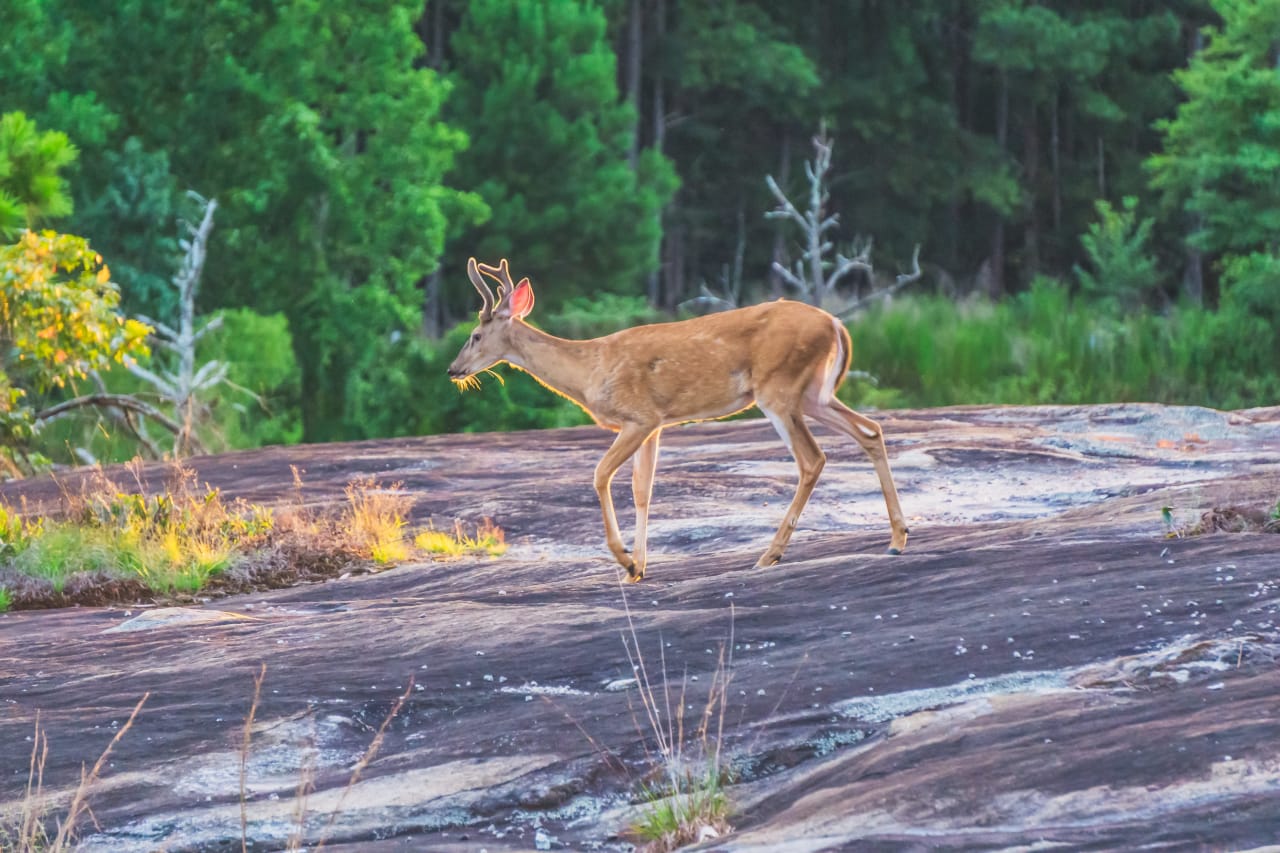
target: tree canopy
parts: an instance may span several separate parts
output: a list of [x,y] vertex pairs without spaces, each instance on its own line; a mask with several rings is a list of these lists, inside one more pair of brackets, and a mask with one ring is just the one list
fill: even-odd
[[[787,293],[781,276],[808,248],[786,222],[765,216],[778,202],[766,175],[788,199],[804,198],[813,136],[825,127],[835,151],[824,184],[830,258],[867,249],[867,273],[843,276],[825,296],[848,308],[905,269],[917,244],[923,275],[911,290],[1000,300],[1028,293],[1048,279],[1110,310],[1170,312],[1181,301],[1245,321],[1280,316],[1274,280],[1280,219],[1280,0],[1176,0],[1118,5],[1100,0],[931,0],[894,4],[871,0],[557,0],[515,4],[489,0],[362,0],[356,2],[219,0],[198,4],[119,0],[108,15],[81,0],[12,0],[0,49],[0,241],[18,245],[42,227],[86,238],[110,265],[120,316],[142,315],[172,326],[179,307],[169,284],[181,261],[190,194],[219,199],[218,227],[211,233],[198,310],[227,311],[271,353],[290,346],[298,370],[282,371],[273,435],[326,441],[457,425],[424,384],[440,360],[435,341],[475,310],[465,259],[508,257],[518,274],[533,276],[548,319],[603,293],[612,307],[641,301],[669,315],[701,294],[723,293],[745,302]],[[1273,350],[1261,332],[1251,338],[1258,364]],[[501,422],[557,422],[528,413]]]

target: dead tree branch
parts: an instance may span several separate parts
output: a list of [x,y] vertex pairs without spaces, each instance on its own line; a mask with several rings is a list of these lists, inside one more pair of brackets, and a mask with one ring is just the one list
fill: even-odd
[[897,275],[895,283],[887,287],[873,292],[867,296],[852,303],[835,314],[839,319],[846,319],[875,301],[892,295],[905,286],[919,280],[922,276],[919,260],[920,245],[918,243],[914,248],[911,272]]
[[192,192],[187,195],[204,207],[198,224],[184,222],[189,235],[180,242],[184,255],[180,268],[171,281],[179,294],[179,312],[177,328],[143,317],[155,330],[155,345],[173,354],[177,366],[171,370],[158,369],[153,371],[135,363],[129,366],[130,371],[149,385],[168,403],[174,406],[179,418],[180,428],[175,434],[174,453],[182,454],[204,449],[195,434],[198,423],[208,416],[208,407],[201,399],[201,394],[227,381],[228,365],[216,360],[196,366],[196,349],[201,339],[222,325],[221,316],[199,322],[195,315],[195,308],[217,202]]
[[[828,212],[830,197],[827,189],[832,160],[833,143],[823,123],[813,140],[814,158],[803,165],[808,185],[808,206],[803,212],[789,199],[771,175],[766,177],[766,183],[778,205],[764,215],[769,218],[791,221],[801,229],[803,252],[790,269],[775,259],[770,267],[785,284],[797,291],[804,300],[820,306],[845,277],[855,272],[865,272],[874,283],[875,272],[871,259],[872,242],[871,238],[855,239],[851,257],[841,253],[829,235],[839,224],[839,214]],[[920,277],[917,246],[913,273],[898,277],[897,281],[887,289],[872,294],[868,300],[886,296]],[[847,314],[867,300],[861,301],[843,310]]]
[[111,408],[140,414],[158,423],[177,436],[182,430],[182,425],[154,407],[129,395],[105,393],[97,393],[78,397],[62,402],[38,412],[35,416],[36,421],[41,424],[47,423],[74,411],[88,407]]

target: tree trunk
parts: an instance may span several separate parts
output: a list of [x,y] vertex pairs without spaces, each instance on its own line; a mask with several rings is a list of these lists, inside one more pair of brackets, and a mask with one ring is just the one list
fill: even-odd
[[[1185,256],[1185,265],[1182,284],[1183,296],[1197,306],[1204,305],[1204,262],[1203,253],[1192,245],[1191,239],[1203,226],[1203,215],[1197,214],[1188,217],[1186,234],[1184,238]],[[1188,61],[1204,47],[1203,31],[1197,26],[1194,30],[1188,49]]]
[[1097,175],[1098,195],[1099,199],[1106,199],[1107,195],[1106,190],[1105,143],[1100,133],[1096,138],[1097,156],[1097,162],[1096,167]]
[[1027,115],[1023,128],[1023,164],[1027,187],[1025,210],[1026,221],[1024,233],[1023,262],[1023,279],[1029,283],[1039,271],[1040,263],[1040,229],[1038,215],[1039,145],[1036,103],[1032,100],[1028,102]]
[[1062,204],[1060,154],[1060,133],[1059,124],[1060,102],[1059,93],[1055,87],[1052,101],[1051,124],[1051,152],[1053,187],[1052,209],[1054,234],[1055,240],[1059,240],[1062,222]]
[[628,156],[632,170],[636,167],[642,132],[642,116],[640,100],[641,76],[641,60],[643,45],[643,12],[641,0],[630,0],[628,16],[628,24],[626,54],[626,97],[635,110],[636,121]]
[[[966,78],[966,56],[961,37],[963,23],[961,19],[962,3],[953,3],[953,16],[948,32],[948,48],[950,55],[951,71],[949,83],[949,98],[960,132],[968,131],[969,117],[962,93],[968,94],[962,83]],[[960,262],[961,198],[960,181],[958,176],[953,182],[948,204],[946,265],[954,270]]]
[[[993,232],[990,268],[990,275],[988,295],[992,298],[1001,298],[1004,294],[1005,238],[1004,214],[997,212],[998,219]],[[1001,153],[1007,153],[1009,88],[1007,72],[1000,70],[996,109],[996,138]]]
[[[652,146],[655,152],[660,155],[664,152],[666,126],[665,121],[665,83],[661,63],[658,63],[653,74],[652,117]],[[666,230],[669,209],[674,202],[674,198],[660,213],[659,267],[650,273],[647,283],[648,300],[650,305],[658,308],[662,296],[661,292],[664,277],[671,275],[666,263],[664,247],[667,239]],[[665,0],[656,0],[654,7],[654,42],[660,47],[666,35],[666,9]]]
[[441,270],[438,266],[424,281],[424,298],[422,318],[422,328],[425,335],[433,340],[439,338],[444,329],[444,308],[441,297]]

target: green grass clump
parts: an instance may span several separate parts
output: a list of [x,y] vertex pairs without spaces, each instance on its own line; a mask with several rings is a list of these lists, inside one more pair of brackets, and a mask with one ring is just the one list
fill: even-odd
[[725,781],[715,761],[710,761],[699,771],[687,770],[668,777],[664,785],[642,788],[641,794],[647,801],[631,828],[636,837],[648,843],[645,848],[653,852],[667,851],[702,840],[707,831],[711,830],[711,837],[717,837],[730,831],[728,819],[732,811],[732,804],[724,787]]
[[854,349],[853,367],[874,379],[856,379],[840,389],[843,399],[858,405],[925,407],[970,404],[1078,404],[1133,401],[1204,405],[1227,409],[1269,404],[1280,392],[1280,377],[1274,368],[1275,331],[1257,327],[1256,319],[1227,305],[1215,312],[1187,304],[1161,311],[1127,310],[1112,302],[1101,303],[1073,295],[1066,285],[1041,277],[1027,291],[997,303],[930,296],[906,298],[874,307],[849,323]]
[[196,489],[193,475],[181,469],[163,494],[153,495],[125,492],[101,475],[88,483],[79,495],[64,495],[64,509],[57,517],[25,518],[12,508],[0,506],[0,557],[6,567],[22,575],[47,580],[55,592],[61,592],[72,575],[88,573],[121,579],[137,579],[155,592],[196,592],[214,575],[228,568],[240,555],[261,544],[274,527],[271,511],[241,502],[225,502],[216,488]]
[[[427,530],[413,538],[406,520],[414,498],[397,483],[385,487],[370,479],[353,482],[346,490],[346,502],[316,511],[303,506],[283,508],[278,516],[270,509],[240,501],[225,501],[216,488],[197,488],[193,473],[177,468],[177,475],[158,494],[147,494],[137,471],[139,493],[126,492],[99,474],[76,495],[64,493],[61,511],[41,518],[0,504],[0,583],[0,610],[15,606],[55,606],[67,600],[97,601],[99,588],[105,587],[108,598],[129,592],[112,591],[115,581],[133,581],[158,594],[192,594],[205,588],[213,578],[236,566],[243,568],[230,583],[251,585],[256,565],[269,565],[272,553],[287,555],[300,578],[335,573],[343,566],[370,562],[382,566],[403,562],[424,551],[433,554],[502,554],[506,548],[502,530],[486,519],[470,537],[458,523],[453,534]],[[46,582],[33,586],[25,578]]]

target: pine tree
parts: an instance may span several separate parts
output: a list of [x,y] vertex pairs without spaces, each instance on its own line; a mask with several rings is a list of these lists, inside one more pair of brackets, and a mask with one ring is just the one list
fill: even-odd
[[[455,181],[478,192],[493,212],[485,226],[460,238],[458,257],[473,254],[493,260],[507,255],[518,272],[549,283],[539,296],[554,304],[572,295],[598,291],[642,292],[644,276],[655,266],[660,235],[660,211],[676,187],[671,164],[651,150],[641,151],[633,168],[628,161],[636,126],[635,108],[619,99],[615,56],[607,40],[605,15],[595,3],[572,0],[512,4],[503,0],[477,0],[468,4],[464,20],[450,43],[454,67],[449,77],[455,88],[447,106],[447,116],[470,135],[470,148],[460,156]],[[471,288],[459,284],[458,292],[469,307]]]
[[1240,253],[1260,250],[1280,252],[1280,0],[1214,0],[1213,6],[1222,18],[1222,26],[1206,30],[1209,42],[1175,78],[1187,97],[1174,118],[1161,123],[1165,150],[1149,159],[1153,183],[1169,202],[1202,219],[1202,228],[1190,238],[1197,247],[1211,253]]

